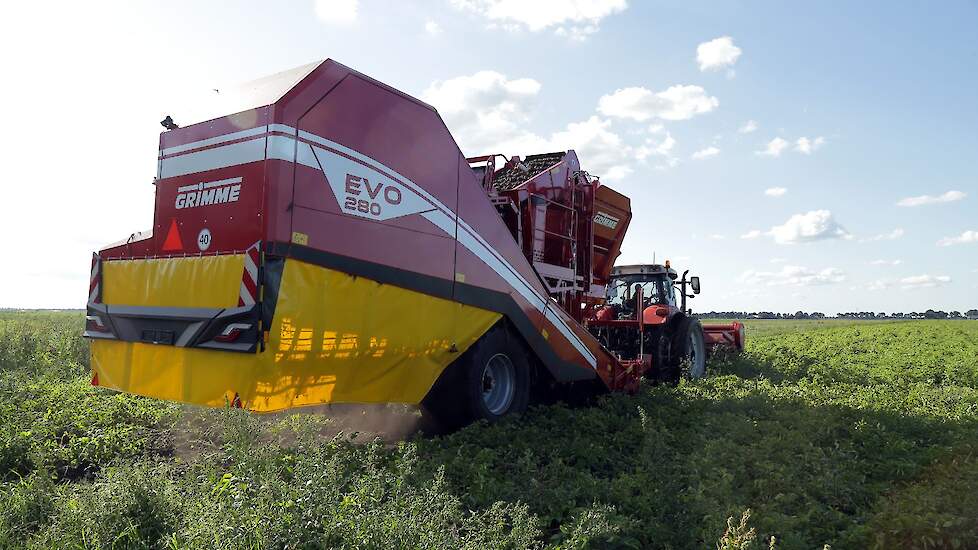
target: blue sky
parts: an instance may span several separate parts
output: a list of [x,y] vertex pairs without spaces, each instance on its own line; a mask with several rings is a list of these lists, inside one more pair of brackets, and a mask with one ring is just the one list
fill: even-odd
[[80,307],[85,295],[90,251],[152,224],[152,184],[161,117],[178,113],[186,96],[329,57],[436,105],[466,153],[531,154],[558,147],[576,148],[584,167],[633,199],[634,218],[620,263],[669,258],[703,276],[704,292],[692,304],[698,310],[853,311],[965,310],[978,306],[978,107],[975,102],[978,68],[978,4],[971,2],[651,2],[596,0],[565,2],[492,0],[370,1],[169,2],[37,3],[5,8],[2,71],[15,86],[1,89],[8,130],[3,138],[8,178],[0,223],[4,236],[18,235],[15,255],[22,259],[0,290],[2,307]]

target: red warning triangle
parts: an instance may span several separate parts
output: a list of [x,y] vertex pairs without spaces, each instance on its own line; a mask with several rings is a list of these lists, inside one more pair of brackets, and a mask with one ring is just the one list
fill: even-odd
[[176,220],[172,218],[170,227],[163,245],[163,251],[183,250],[183,246]]

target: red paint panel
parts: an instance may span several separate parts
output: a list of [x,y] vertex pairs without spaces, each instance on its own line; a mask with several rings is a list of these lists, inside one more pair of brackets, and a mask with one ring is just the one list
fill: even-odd
[[[299,128],[350,148],[393,169],[419,185],[449,208],[454,208],[456,200],[458,149],[453,139],[435,112],[414,101],[406,100],[402,95],[355,74],[350,74],[328,92],[298,123]],[[298,201],[306,200],[297,194]]]
[[297,206],[293,215],[293,230],[308,234],[308,246],[328,252],[450,280],[453,275],[453,264],[454,240],[447,235],[442,236],[399,228],[344,214],[320,211]]
[[[261,206],[264,189],[264,162],[252,163],[165,179],[157,182],[154,233],[156,248],[162,254],[190,254],[243,251],[262,238],[263,223]],[[174,219],[177,224],[184,250],[164,250],[163,244]],[[210,236],[210,241],[198,243],[198,238],[205,229]],[[238,178],[239,182],[207,187],[215,183]],[[202,187],[195,191],[186,189],[193,186]]]
[[[294,206],[292,230],[309,235],[309,247],[450,280],[454,279],[454,227],[447,232],[422,217],[423,212],[439,208],[412,191],[414,183],[443,204],[449,215],[456,205],[458,151],[453,140],[433,111],[386,87],[348,72],[324,94],[322,88],[316,103],[305,110],[297,125],[300,132],[308,132],[338,145],[333,146],[312,140],[318,161],[326,172],[302,166],[296,166],[294,182]],[[379,182],[393,180],[398,191],[398,200],[411,200],[425,204],[419,211],[389,219],[366,219],[348,211],[347,194],[338,194],[338,190],[356,189],[356,198],[366,201],[379,212],[389,197],[378,186]],[[339,76],[335,67],[324,66],[323,73],[314,76],[328,81]],[[312,97],[302,88],[289,95],[291,101],[301,102]],[[366,162],[344,152],[344,146],[376,162]],[[344,181],[329,181],[327,174],[333,177]],[[282,114],[292,111],[287,106]],[[343,168],[349,163],[352,171]]]
[[266,188],[264,209],[266,213],[263,230],[264,240],[271,242],[290,242],[292,231],[293,179],[298,168],[294,163],[280,160],[268,160],[264,162],[267,181]]
[[[160,136],[160,150],[203,140],[265,125],[271,123],[271,106],[265,106],[256,109],[252,109],[192,125],[162,132]],[[179,120],[174,121],[179,124]]]
[[276,123],[284,124],[294,127],[298,124],[299,119],[321,100],[332,88],[353,71],[343,65],[331,60],[327,60],[311,72],[308,76],[287,92],[283,96],[275,105],[273,116]]

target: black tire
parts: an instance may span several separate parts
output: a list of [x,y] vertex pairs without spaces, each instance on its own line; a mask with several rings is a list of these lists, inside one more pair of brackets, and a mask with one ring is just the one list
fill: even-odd
[[646,329],[646,350],[651,350],[652,356],[652,368],[644,374],[647,380],[657,383],[670,381],[675,371],[675,377],[678,381],[678,361],[675,367],[672,364],[672,345],[671,334],[667,332],[660,327],[651,327]]
[[672,373],[676,381],[681,377],[686,377],[695,379],[704,377],[706,373],[706,350],[702,326],[699,320],[687,317],[683,317],[677,324],[672,336]]
[[528,406],[530,394],[530,373],[525,351],[520,343],[500,325],[489,331],[446,369],[422,403],[423,408],[434,417],[438,424],[445,430],[454,430],[474,421],[483,420],[494,422],[506,416],[523,412]]

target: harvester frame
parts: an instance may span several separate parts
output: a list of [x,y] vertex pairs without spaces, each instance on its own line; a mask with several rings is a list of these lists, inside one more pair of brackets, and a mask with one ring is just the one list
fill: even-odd
[[[93,257],[85,336],[92,338],[93,383],[124,391],[210,406],[230,404],[260,412],[331,402],[436,402],[453,423],[496,418],[525,408],[532,376],[558,384],[597,384],[612,391],[634,391],[653,362],[644,352],[633,358],[602,345],[592,334],[631,215],[630,200],[582,169],[574,150],[507,158],[499,155],[465,158],[433,107],[329,59],[247,84],[220,116],[181,126],[170,116],[160,140],[153,228],[100,251]],[[729,327],[715,331],[727,343],[741,342]]]

